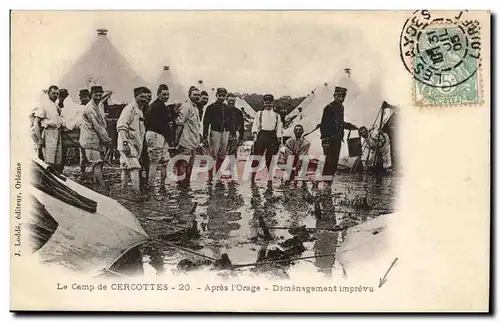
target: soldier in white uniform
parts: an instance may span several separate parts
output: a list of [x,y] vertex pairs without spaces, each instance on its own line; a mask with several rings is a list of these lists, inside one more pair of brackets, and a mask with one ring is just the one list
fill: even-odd
[[[263,101],[265,109],[256,113],[252,127],[252,133],[254,138],[253,155],[258,156],[265,156],[267,171],[272,174],[270,167],[273,156],[277,154],[282,138],[282,128],[283,128],[280,115],[273,111],[273,107],[274,97],[270,93],[263,96]],[[258,161],[254,160],[252,166],[253,168],[257,167]],[[252,183],[255,179],[256,173],[252,172]]]
[[62,145],[61,130],[64,122],[61,116],[61,109],[56,103],[59,96],[59,89],[57,86],[53,85],[48,88],[47,96],[43,98],[42,102],[37,106],[33,114],[34,118],[34,122],[33,125],[35,142],[42,150],[44,161],[57,171],[63,171],[62,156]]

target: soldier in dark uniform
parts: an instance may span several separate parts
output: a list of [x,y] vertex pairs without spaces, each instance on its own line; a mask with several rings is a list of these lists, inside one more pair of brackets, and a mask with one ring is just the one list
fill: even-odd
[[[344,135],[344,129],[351,130],[355,130],[358,128],[350,123],[344,122],[344,108],[343,103],[346,97],[347,89],[340,87],[336,87],[334,93],[334,101],[327,105],[324,109],[320,126],[320,130],[323,150],[325,157],[325,163],[323,171],[323,175],[328,176],[333,176],[337,169],[341,147]],[[332,183],[328,180],[326,181]]]
[[[243,112],[235,107],[236,96],[231,92],[227,97],[227,104],[229,108],[228,112],[229,116],[229,138],[228,143],[227,156],[232,156],[236,162],[237,156],[238,147],[242,145],[244,136],[244,131],[245,129]],[[233,169],[233,160],[230,159],[229,169]]]

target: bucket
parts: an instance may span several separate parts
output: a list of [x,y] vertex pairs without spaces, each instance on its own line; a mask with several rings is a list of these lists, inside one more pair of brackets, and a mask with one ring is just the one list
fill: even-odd
[[350,136],[351,130],[349,130],[347,141],[349,158],[350,157],[358,157],[362,155],[362,148],[361,139],[360,137],[354,138],[350,138]]

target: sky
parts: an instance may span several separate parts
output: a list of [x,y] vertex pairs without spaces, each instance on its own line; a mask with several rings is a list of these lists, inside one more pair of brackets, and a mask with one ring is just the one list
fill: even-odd
[[[278,97],[283,95],[304,96],[317,86],[335,80],[347,66],[352,69],[352,79],[365,89],[374,83],[379,84],[385,95],[398,101],[398,95],[390,90],[391,84],[395,79],[411,81],[399,58],[398,37],[407,14],[394,12],[385,14],[365,12],[282,12],[278,11],[258,12],[145,12],[119,11],[85,12],[47,12],[14,12],[12,19],[12,66],[17,70],[13,75],[13,85],[17,81],[31,93],[59,81],[72,64],[90,47],[97,37],[96,28],[105,28],[109,30],[108,37],[121,54],[129,61],[131,67],[146,80],[152,81],[157,78],[163,65],[169,65],[176,79],[187,88],[202,79],[207,86],[214,87],[223,86],[234,92],[245,93],[271,93]],[[400,98],[407,98],[408,93],[400,93]]]

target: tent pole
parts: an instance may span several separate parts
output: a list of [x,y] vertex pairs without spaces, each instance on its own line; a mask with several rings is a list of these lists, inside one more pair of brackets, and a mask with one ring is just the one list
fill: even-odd
[[380,108],[381,112],[381,116],[380,121],[379,128],[377,136],[376,148],[374,162],[374,166],[376,166],[379,160],[378,161],[379,153],[379,142],[383,124],[384,109],[382,107]]

